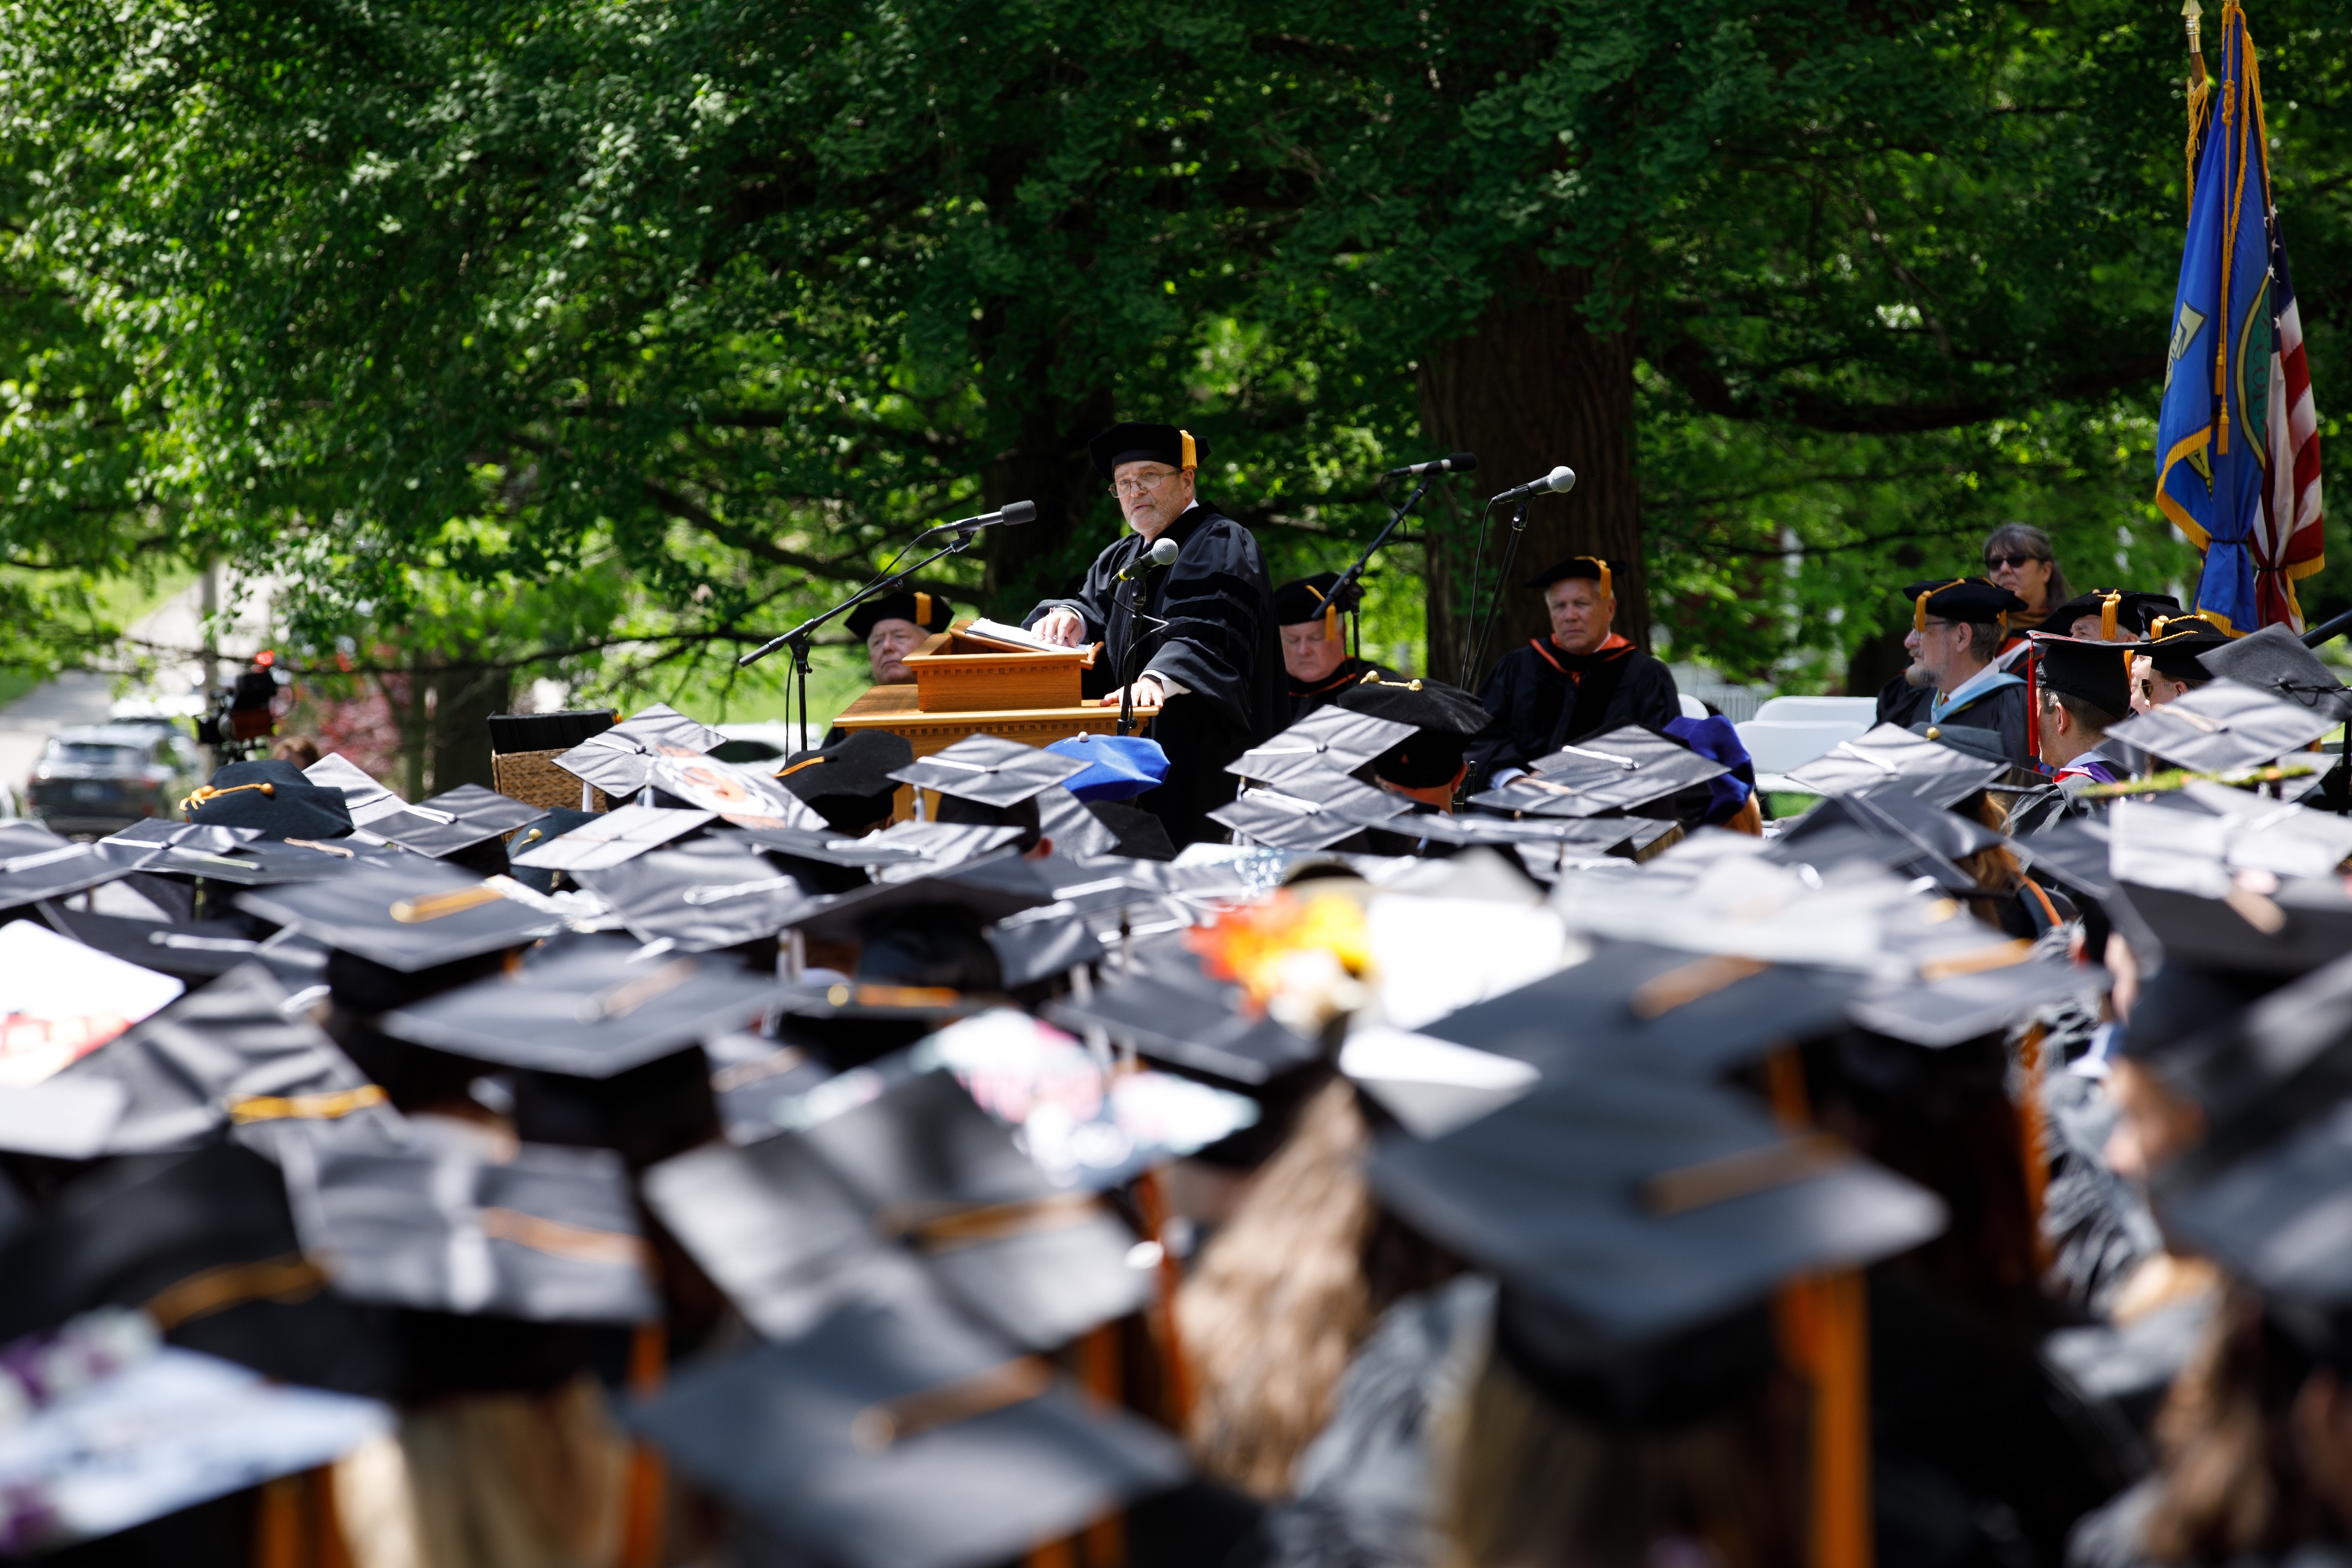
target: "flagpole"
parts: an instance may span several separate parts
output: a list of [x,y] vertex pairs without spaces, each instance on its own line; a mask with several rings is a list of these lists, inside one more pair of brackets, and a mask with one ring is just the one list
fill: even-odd
[[2207,84],[2208,77],[2201,52],[2200,26],[2201,7],[2198,0],[2185,0],[2181,12],[2185,24],[2192,73],[2189,84],[2191,101],[2191,114],[2193,119],[2198,100]]

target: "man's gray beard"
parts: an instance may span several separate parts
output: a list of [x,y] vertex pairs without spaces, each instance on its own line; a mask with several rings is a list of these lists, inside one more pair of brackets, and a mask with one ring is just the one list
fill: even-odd
[[1904,678],[1907,686],[1914,689],[1924,689],[1936,685],[1936,677],[1918,663],[1907,665],[1904,672]]

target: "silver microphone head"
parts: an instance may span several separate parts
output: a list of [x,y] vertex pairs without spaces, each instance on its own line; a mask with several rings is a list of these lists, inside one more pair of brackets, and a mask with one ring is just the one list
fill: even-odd
[[1577,481],[1577,475],[1572,468],[1565,465],[1559,465],[1551,470],[1545,482],[1549,489],[1554,493],[1566,493],[1573,489]]
[[1172,564],[1180,555],[1180,545],[1173,540],[1163,536],[1153,542],[1149,552],[1152,565],[1163,567]]

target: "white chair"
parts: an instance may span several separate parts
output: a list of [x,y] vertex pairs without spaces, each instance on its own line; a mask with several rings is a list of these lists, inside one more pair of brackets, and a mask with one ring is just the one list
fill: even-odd
[[1735,726],[1759,773],[1785,773],[1823,755],[1840,742],[1858,737],[1874,725],[1875,701],[1873,698],[1780,697],[1764,703],[1754,719]]

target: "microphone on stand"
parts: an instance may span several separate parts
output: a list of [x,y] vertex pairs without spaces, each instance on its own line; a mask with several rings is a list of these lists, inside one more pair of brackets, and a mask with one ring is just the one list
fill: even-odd
[[1455,452],[1446,458],[1391,469],[1382,475],[1383,479],[1401,477],[1419,477],[1429,474],[1470,472],[1478,467],[1478,459],[1473,452]]
[[1511,504],[1549,493],[1564,493],[1572,489],[1578,479],[1573,469],[1565,465],[1556,466],[1546,477],[1507,489],[1491,498],[1490,505]]
[[993,526],[1017,526],[1031,522],[1036,514],[1034,501],[1024,500],[1009,502],[1001,510],[933,527],[919,537],[955,531],[969,531]]
[[1150,549],[1117,574],[1115,580],[1124,582],[1138,579],[1152,569],[1171,565],[1180,555],[1180,547],[1174,540],[1163,536],[1152,543]]
[[[1118,673],[1122,688],[1118,733],[1123,736],[1133,733],[1133,686],[1139,675],[1131,669],[1142,639],[1136,623],[1142,618],[1131,592],[1121,598],[1129,616],[1129,647]],[[1172,564],[1179,556],[1180,547],[1175,540],[1162,536],[1116,575],[1118,582],[1129,582],[1141,578],[1153,570]]]

